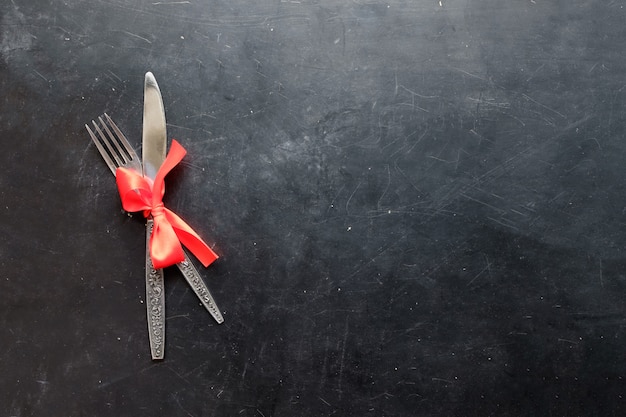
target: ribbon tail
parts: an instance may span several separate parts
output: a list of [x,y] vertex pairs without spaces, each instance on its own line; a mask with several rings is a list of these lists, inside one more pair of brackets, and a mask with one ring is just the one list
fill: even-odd
[[219,257],[202,239],[188,224],[177,215],[169,209],[165,208],[165,216],[170,223],[180,242],[183,245],[192,252],[197,259],[206,267],[207,267]]

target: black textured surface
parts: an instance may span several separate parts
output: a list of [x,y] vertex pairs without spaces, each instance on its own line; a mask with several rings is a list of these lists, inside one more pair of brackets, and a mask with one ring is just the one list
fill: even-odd
[[[0,416],[458,416],[623,416],[626,373],[624,217],[625,8],[622,2],[465,0],[309,1],[4,0],[0,6],[0,126],[2,133],[0,192]],[[139,148],[144,72],[154,72],[163,93],[170,137],[177,138],[190,153],[168,179],[167,203],[214,245],[222,259],[201,272],[224,313],[226,322],[217,326],[200,305],[177,270],[166,270],[167,331],[166,360],[151,362],[145,321],[142,218],[123,214],[112,178],[82,126],[106,110]]]

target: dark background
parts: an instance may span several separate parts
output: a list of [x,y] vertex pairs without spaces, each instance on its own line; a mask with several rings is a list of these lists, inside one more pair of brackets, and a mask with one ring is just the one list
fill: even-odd
[[[626,390],[626,315],[625,198],[626,10],[623,1],[545,0],[353,0],[167,1],[145,0],[3,0],[1,5],[0,72],[0,204],[0,416],[536,416],[623,415]],[[139,149],[143,100],[143,73],[153,71],[163,92],[169,137],[177,138],[190,153],[168,178],[167,205],[184,217],[222,256],[202,273],[227,321],[218,326],[198,302],[177,269],[166,270],[167,332],[165,361],[151,362],[146,328],[143,217],[123,214],[113,179],[83,126],[106,110]]]

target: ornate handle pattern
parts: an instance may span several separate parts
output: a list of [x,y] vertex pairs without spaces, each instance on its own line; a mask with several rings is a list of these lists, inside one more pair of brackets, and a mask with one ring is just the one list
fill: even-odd
[[181,272],[192,288],[193,290],[207,310],[220,325],[224,320],[221,313],[214,300],[208,288],[200,276],[197,270],[190,260],[187,254],[185,252],[185,260],[177,265]]
[[165,333],[165,322],[164,318],[165,312],[165,303],[164,274],[162,269],[155,269],[153,265],[149,250],[149,243],[153,228],[153,219],[148,219],[146,225],[146,293],[147,317],[151,354],[153,360],[160,360],[164,358]]

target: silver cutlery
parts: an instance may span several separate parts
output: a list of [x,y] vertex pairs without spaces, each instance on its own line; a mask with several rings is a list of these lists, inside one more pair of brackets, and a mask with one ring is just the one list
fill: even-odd
[[[153,183],[159,169],[163,163],[166,157],[167,142],[165,116],[160,90],[153,75],[149,72],[145,74],[142,140],[142,156],[143,176],[149,178]],[[163,315],[165,311],[164,286],[163,282],[164,274],[162,269],[155,269],[150,253],[150,241],[153,231],[154,224],[152,214],[146,221],[146,244],[145,267],[147,310],[148,325],[152,355],[152,359],[163,359],[163,349],[165,334],[165,326]]]
[[[114,175],[118,167],[124,167],[140,173],[144,171],[138,156],[122,132],[108,115],[98,117],[99,124],[92,120],[94,130],[85,125],[97,149]],[[162,359],[164,355],[164,344],[165,340],[163,275],[158,270],[154,269],[147,248],[146,259],[146,283],[148,328],[150,337],[151,349],[153,359]],[[176,264],[206,309],[218,323],[222,323],[224,319],[209,290],[185,252],[185,260]],[[149,240],[149,232],[152,227],[152,219],[147,220],[147,243]]]

